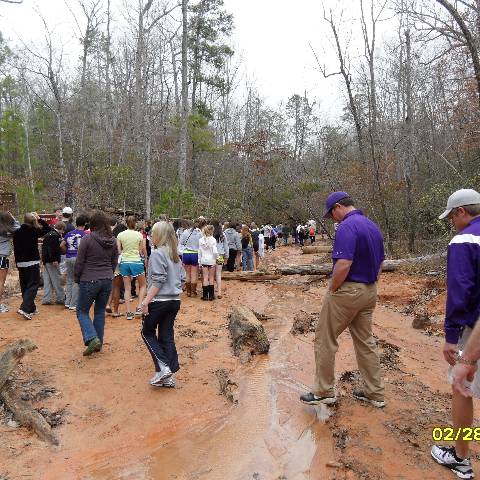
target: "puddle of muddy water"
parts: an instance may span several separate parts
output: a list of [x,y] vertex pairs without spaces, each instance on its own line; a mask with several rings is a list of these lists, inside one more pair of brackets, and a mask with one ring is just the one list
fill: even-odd
[[298,400],[298,395],[305,390],[291,375],[293,362],[302,362],[301,358],[291,358],[299,351],[293,352],[290,334],[292,303],[301,305],[302,301],[279,295],[264,311],[274,318],[266,325],[269,337],[274,339],[268,356],[258,357],[249,365],[240,367],[235,374],[240,388],[238,405],[232,406],[228,414],[213,421],[207,421],[199,427],[178,431],[173,439],[150,452],[140,468],[126,468],[113,471],[107,468],[96,472],[91,478],[97,480],[115,479],[158,480],[247,480],[251,479],[264,480],[283,478],[290,480],[310,480],[330,478],[324,470],[326,461],[331,460],[333,442],[329,429],[324,423],[329,415],[328,407],[322,406],[314,409],[302,405]]

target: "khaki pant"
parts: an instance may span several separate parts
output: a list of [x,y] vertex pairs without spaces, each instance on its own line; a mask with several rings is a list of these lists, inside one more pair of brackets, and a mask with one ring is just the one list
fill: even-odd
[[313,393],[318,396],[334,396],[334,375],[335,355],[338,349],[337,339],[344,330],[348,328],[352,338],[359,370],[365,383],[365,394],[372,400],[380,401],[384,400],[384,389],[379,358],[376,352],[376,342],[372,333],[372,315],[375,308],[377,295],[376,284],[369,285],[353,282],[346,282],[334,293],[328,292],[324,300],[318,323],[316,328],[314,345],[316,369]]

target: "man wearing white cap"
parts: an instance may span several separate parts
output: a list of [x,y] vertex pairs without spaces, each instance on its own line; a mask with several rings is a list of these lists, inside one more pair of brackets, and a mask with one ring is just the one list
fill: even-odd
[[66,226],[65,230],[65,234],[69,233],[69,232],[74,230],[75,228],[73,224],[73,212],[72,208],[67,206],[63,208],[62,213],[62,220],[65,224]]
[[[471,189],[462,189],[455,192],[449,197],[446,210],[439,218],[450,220],[458,234],[451,240],[448,248],[447,271],[447,298],[445,322],[445,343],[443,349],[443,355],[450,366],[449,382],[453,384],[452,369],[456,364],[476,367],[477,361],[462,352],[480,315],[480,193]],[[475,478],[469,457],[469,433],[472,429],[473,417],[473,404],[472,397],[463,395],[455,387],[452,391],[452,411],[455,446],[432,446],[431,454],[436,462],[448,468],[460,478],[465,479]],[[473,397],[480,398],[480,373],[469,375],[468,387]]]

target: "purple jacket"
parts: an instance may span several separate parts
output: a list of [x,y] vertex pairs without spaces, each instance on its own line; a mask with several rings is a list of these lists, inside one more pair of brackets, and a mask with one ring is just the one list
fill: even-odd
[[79,246],[74,269],[74,279],[76,283],[84,281],[93,281],[113,278],[113,274],[118,262],[118,251],[115,237],[106,237],[100,236],[93,232],[84,236]]
[[456,345],[465,326],[473,328],[480,315],[480,216],[471,221],[469,225],[455,236],[451,241],[448,248],[447,271],[447,298],[445,324],[444,325],[446,342]]

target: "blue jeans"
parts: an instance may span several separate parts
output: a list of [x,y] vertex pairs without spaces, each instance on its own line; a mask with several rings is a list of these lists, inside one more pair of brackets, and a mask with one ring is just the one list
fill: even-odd
[[[103,344],[105,320],[105,310],[112,287],[112,279],[103,279],[92,281],[84,281],[79,283],[79,293],[76,313],[80,326],[85,346],[91,340],[97,336]],[[93,323],[90,318],[89,313],[91,306],[95,301]]]
[[244,249],[242,249],[242,262],[243,270],[245,271],[247,270],[252,271],[253,269],[253,251],[252,247],[248,247]]

